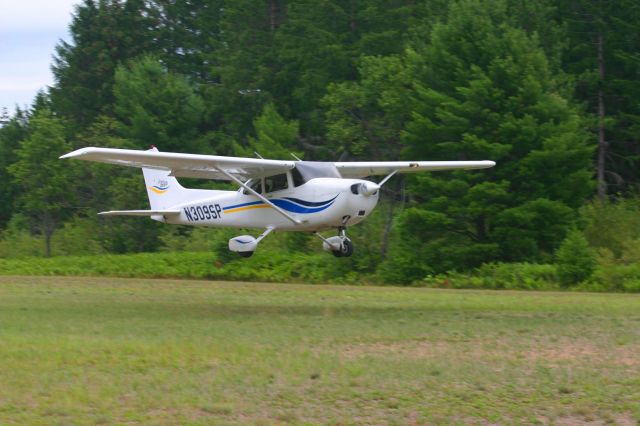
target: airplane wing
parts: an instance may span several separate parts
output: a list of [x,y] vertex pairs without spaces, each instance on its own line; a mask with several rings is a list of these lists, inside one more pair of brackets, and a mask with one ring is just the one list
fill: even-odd
[[170,170],[172,176],[178,177],[201,178],[219,180],[231,180],[229,174],[243,181],[253,178],[257,178],[284,173],[295,166],[295,161],[287,161],[234,157],[164,152],[153,150],[141,151],[137,150],[86,147],[64,155],[59,158],[70,158],[134,167],[164,170]]
[[338,162],[334,163],[343,178],[363,178],[368,176],[389,174],[393,172],[406,173],[462,169],[480,169],[493,167],[496,162],[486,160],[482,161],[417,161],[413,162],[405,161],[377,162]]
[[[134,167],[164,170],[170,170],[172,176],[178,177],[201,178],[219,180],[231,180],[238,179],[242,181],[284,173],[295,167],[296,161],[291,161],[193,154],[164,152],[160,152],[156,150],[137,150],[106,148],[86,147],[64,155],[59,158],[71,158]],[[496,163],[492,161],[387,161],[383,162],[337,162],[333,163],[343,178],[363,178],[368,176],[389,174],[393,172],[403,173],[460,169],[479,169],[493,167]]]

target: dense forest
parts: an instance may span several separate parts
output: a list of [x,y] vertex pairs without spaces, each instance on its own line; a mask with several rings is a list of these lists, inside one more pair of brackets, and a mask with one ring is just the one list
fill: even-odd
[[[239,261],[225,250],[231,231],[172,227],[141,219],[98,219],[97,210],[147,208],[141,173],[137,170],[57,160],[61,154],[86,145],[144,149],[151,144],[167,151],[289,159],[291,152],[308,160],[495,160],[496,168],[477,172],[443,172],[394,177],[386,186],[376,213],[366,222],[350,230],[358,251],[350,259],[334,259],[321,252],[319,239],[302,234],[272,235],[258,251],[306,257],[301,264],[350,281],[363,277],[378,282],[415,283],[465,271],[520,267],[529,270],[553,265],[555,277],[567,286],[597,278],[609,288],[640,289],[640,173],[640,5],[637,1],[581,0],[323,0],[85,0],[75,7],[68,40],[60,40],[53,55],[54,85],[39,93],[27,110],[4,111],[0,131],[0,257],[12,257],[172,251],[209,251],[220,265]],[[225,188],[228,184],[192,180],[189,186]]]

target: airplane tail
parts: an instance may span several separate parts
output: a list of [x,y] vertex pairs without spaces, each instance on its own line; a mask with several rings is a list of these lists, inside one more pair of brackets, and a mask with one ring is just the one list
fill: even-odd
[[[178,182],[176,178],[170,175],[171,171],[146,168],[142,168],[143,173],[151,210],[167,210],[176,205],[193,200],[194,196],[201,195],[205,195],[206,191],[200,190],[186,189]],[[150,151],[159,151],[154,146]]]

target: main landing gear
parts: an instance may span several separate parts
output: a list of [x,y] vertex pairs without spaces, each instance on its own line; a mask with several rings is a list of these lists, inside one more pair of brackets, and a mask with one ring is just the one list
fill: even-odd
[[228,243],[229,250],[238,253],[242,257],[246,258],[251,257],[257,248],[259,242],[275,229],[272,227],[268,227],[258,238],[248,235],[244,235],[232,238],[231,238]]
[[[323,249],[337,257],[348,257],[353,254],[354,248],[352,241],[346,235],[346,227],[342,226],[338,228],[338,235],[333,237],[325,238],[316,231],[316,235],[323,240]],[[230,239],[228,244],[230,250],[237,253],[242,257],[246,258],[251,257],[257,248],[259,242],[275,229],[269,226],[263,234],[256,238],[249,235],[243,235],[236,237]]]
[[348,257],[353,254],[354,248],[352,241],[346,236],[346,228],[342,226],[339,230],[339,235],[327,238],[322,237],[319,233],[315,233],[323,240],[323,249],[326,251],[331,252],[334,256],[339,257]]

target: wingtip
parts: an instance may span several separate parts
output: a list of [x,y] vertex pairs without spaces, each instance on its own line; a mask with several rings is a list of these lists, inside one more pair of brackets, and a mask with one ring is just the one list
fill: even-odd
[[58,158],[60,159],[64,159],[77,157],[81,156],[85,154],[87,150],[87,148],[82,148],[77,150],[76,150],[63,155]]

